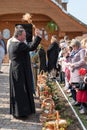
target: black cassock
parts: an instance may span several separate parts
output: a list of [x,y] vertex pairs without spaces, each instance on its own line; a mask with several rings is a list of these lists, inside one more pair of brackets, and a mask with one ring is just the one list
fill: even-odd
[[26,45],[25,43],[20,42],[16,41],[13,37],[13,40],[10,42],[12,42],[10,46],[9,53],[9,57],[11,61],[10,68],[10,73],[9,77],[10,81],[10,114],[12,114],[14,116],[19,117],[24,116],[28,116],[30,114],[35,113],[35,107],[33,95],[32,88],[33,83],[32,85],[33,80],[32,77],[31,65],[29,51],[31,51],[35,50],[39,43],[40,43],[41,39],[41,38],[37,36],[33,44]]

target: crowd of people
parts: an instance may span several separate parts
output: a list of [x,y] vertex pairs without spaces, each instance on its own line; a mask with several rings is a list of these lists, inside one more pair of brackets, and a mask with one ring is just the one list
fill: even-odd
[[72,98],[72,102],[71,100],[72,105],[79,106],[79,112],[82,114],[86,113],[87,109],[87,80],[86,76],[87,72],[87,63],[86,65],[87,61],[86,62],[87,58],[86,59],[87,52],[87,39],[80,41],[76,39],[72,39],[69,43],[69,44],[64,40],[60,41],[60,44],[61,50],[58,57],[58,62],[57,60],[58,64],[62,67],[61,68],[59,75],[59,81],[64,83],[65,85],[65,91],[71,94],[69,96],[73,97]]
[[[65,37],[58,42],[57,36],[55,35],[54,34],[51,38],[51,42],[46,52],[45,49],[43,53],[43,50],[40,56],[40,53],[38,53],[40,48],[36,51],[39,55],[38,57],[43,59],[38,61],[40,62],[39,66],[40,69],[39,74],[42,69],[50,75],[50,78],[54,78],[58,80],[60,83],[64,83],[65,86],[64,89],[68,94],[69,92],[69,96],[73,98],[72,99],[71,104],[77,106],[79,106],[79,112],[82,114],[86,113],[87,109],[87,73],[87,40],[86,38],[81,41],[80,41],[77,39],[75,39],[69,40],[68,36],[63,36]],[[42,55],[44,55],[45,58],[41,58],[43,57]],[[44,66],[45,67],[41,67],[40,65]],[[82,74],[79,72],[82,71]]]
[[69,40],[68,36],[66,36],[62,39],[59,42],[56,35],[52,35],[49,46],[45,51],[43,44],[40,44],[41,42],[42,37],[39,29],[35,29],[34,39],[31,43],[27,42],[26,37],[26,31],[23,27],[22,25],[16,25],[13,36],[8,40],[7,45],[7,52],[6,49],[6,43],[4,46],[4,42],[0,37],[0,68],[5,54],[8,53],[10,62],[10,72],[9,76],[10,94],[10,114],[11,114],[16,118],[23,118],[27,117],[32,114],[35,113],[35,108],[34,97],[36,93],[37,81],[37,75],[41,73],[41,71],[47,72],[50,77],[50,78],[54,78],[58,80],[60,83],[64,83],[65,87],[65,91],[71,93],[72,100],[72,104],[78,106],[80,106],[79,111],[82,114],[86,112],[87,106],[86,107],[87,99],[87,75],[86,77],[87,69],[87,57],[86,59],[87,53],[87,39],[80,41],[76,39]]

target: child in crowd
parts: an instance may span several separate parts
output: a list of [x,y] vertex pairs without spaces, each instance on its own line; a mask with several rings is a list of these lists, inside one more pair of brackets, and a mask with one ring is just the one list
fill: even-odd
[[80,110],[78,111],[82,114],[83,114],[87,111],[86,110],[87,105],[86,107],[87,99],[87,70],[85,68],[81,68],[79,71],[80,77],[81,75],[81,80],[79,88],[77,91],[77,96],[76,94],[77,100],[81,105],[80,106]]
[[68,47],[67,47],[63,49],[62,52],[62,56],[59,60],[59,64],[60,62],[62,69],[63,74],[64,72],[65,78],[65,89],[68,89],[69,85],[70,76],[69,63],[69,52]]

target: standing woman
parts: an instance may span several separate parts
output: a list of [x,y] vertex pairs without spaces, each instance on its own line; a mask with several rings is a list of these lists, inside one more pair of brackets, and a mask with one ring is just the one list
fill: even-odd
[[[87,104],[87,38],[84,39],[81,41],[81,44],[83,49],[84,48],[86,53],[85,54],[86,54],[86,56],[85,56],[85,61],[86,61],[86,69],[82,68],[79,71],[81,76],[81,79],[82,79],[82,86],[79,89],[77,93],[77,101],[80,102],[81,105],[80,105],[80,109],[79,111],[82,114],[86,113],[86,109],[87,109],[86,103]],[[81,89],[83,85],[84,86],[84,89]],[[81,71],[81,70],[83,70]],[[84,71],[82,72],[82,71]],[[82,73],[81,72],[82,72]],[[84,72],[84,73],[83,72]]]
[[40,73],[42,71],[46,72],[47,71],[46,62],[46,52],[43,46],[40,44],[38,50],[39,59],[40,63]]
[[56,65],[58,57],[59,49],[57,38],[56,34],[55,36],[54,34],[51,39],[51,43],[47,50],[48,66],[48,72],[50,73],[53,69],[56,70]]
[[17,29],[16,31],[15,29],[14,35],[11,41],[11,44],[9,48],[9,57],[11,61],[10,68],[10,77],[9,75],[10,83],[10,114],[14,115],[12,116],[19,119],[24,117],[28,117],[30,114],[35,113],[35,107],[33,95],[32,88],[32,83],[33,81],[32,76],[31,65],[29,51],[32,51],[36,49],[39,44],[41,40],[39,31],[37,28],[35,31],[36,37],[33,43],[34,44],[30,44],[26,45],[24,41],[25,41],[26,37],[26,33],[24,29]]
[[79,70],[82,66],[82,68],[86,67],[85,60],[85,49],[81,48],[81,44],[78,40],[74,39],[71,41],[71,45],[73,49],[73,54],[71,58],[70,71],[70,76],[71,90],[72,96],[74,100],[73,103],[73,105],[78,105],[78,103],[76,99],[77,89],[78,91],[80,81],[81,79],[80,80]]

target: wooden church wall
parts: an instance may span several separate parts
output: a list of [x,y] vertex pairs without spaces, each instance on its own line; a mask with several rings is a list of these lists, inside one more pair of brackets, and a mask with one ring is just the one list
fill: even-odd
[[[56,35],[58,36],[58,40],[62,39],[64,36],[64,35],[68,35],[70,39],[71,39],[77,36],[81,36],[83,34],[80,32],[60,32],[60,30],[57,30],[53,32],[51,32],[48,30],[47,30],[46,26],[49,21],[50,21],[52,20],[48,17],[43,15],[33,15],[32,20],[33,18],[33,22],[37,28],[42,29],[44,29],[44,31],[47,31],[48,39],[47,41],[44,37],[44,35],[42,41],[41,40],[41,45],[42,43],[46,51],[50,43],[51,36],[55,34]],[[0,16],[0,31],[3,31],[5,29],[9,29],[10,31],[10,37],[12,36],[14,32],[15,24],[19,24],[23,23],[21,20],[23,14],[12,14],[14,15],[8,14],[10,15]],[[4,62],[8,62],[8,56],[5,56]],[[9,39],[4,39],[7,45],[7,40]]]

